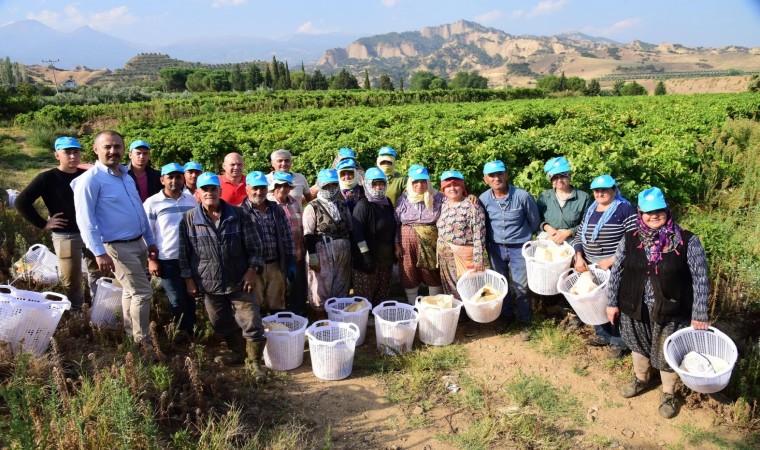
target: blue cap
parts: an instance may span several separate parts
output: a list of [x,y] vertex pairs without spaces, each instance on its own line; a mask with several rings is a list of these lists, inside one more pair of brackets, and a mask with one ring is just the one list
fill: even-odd
[[376,180],[382,180],[387,182],[387,177],[384,172],[380,169],[376,167],[371,168],[367,169],[364,176],[365,180],[373,181]]
[[639,193],[638,198],[638,207],[643,212],[648,212],[661,209],[666,209],[668,206],[665,200],[663,192],[657,187],[652,187]]
[[484,165],[483,174],[486,175],[493,173],[502,172],[506,172],[506,168],[504,164],[501,160],[497,160],[488,162]]
[[129,150],[130,152],[139,147],[144,147],[148,149],[151,149],[150,145],[145,141],[143,140],[134,140],[130,145]]
[[279,184],[287,184],[291,186],[295,185],[293,182],[293,177],[291,173],[280,171],[274,171],[272,178],[272,186]]
[[388,146],[383,146],[378,152],[378,156],[389,155],[395,157],[393,158],[397,157],[397,155],[396,151],[392,148]]
[[356,168],[356,164],[354,159],[347,158],[342,160],[336,165],[336,170],[340,171],[343,170],[352,170]]
[[355,151],[353,149],[346,147],[339,149],[338,155],[341,159],[346,158],[351,158],[355,159],[356,157]]
[[601,175],[595,178],[592,182],[590,186],[591,189],[608,188],[613,188],[616,184],[616,180],[609,175],[605,174],[606,175]]
[[68,149],[69,148],[73,148],[82,149],[81,145],[76,138],[67,136],[62,136],[55,140],[54,147],[55,151]]
[[339,183],[339,180],[337,171],[332,169],[322,169],[318,174],[318,182],[324,185],[331,183]]
[[183,170],[185,172],[189,170],[195,170],[203,172],[202,171],[202,166],[197,162],[191,161],[189,162],[188,162],[184,165]]
[[442,181],[453,178],[457,179],[464,180],[464,178],[461,172],[454,170],[447,170],[441,174],[440,179]]
[[570,172],[571,168],[569,162],[563,157],[556,157],[548,160],[544,166],[544,172],[551,177],[561,173]]
[[220,187],[220,182],[219,177],[215,174],[211,172],[205,172],[198,176],[196,181],[196,185],[199,189],[205,186],[212,185]]
[[176,172],[182,173],[184,172],[183,167],[177,163],[170,163],[163,166],[162,165],[161,172],[161,176],[171,173]]
[[265,174],[260,171],[253,171],[246,176],[246,185],[253,187],[266,186],[268,187],[268,181]]
[[411,180],[415,181],[420,180],[430,180],[429,173],[427,169],[421,165],[413,164],[408,171],[408,176]]

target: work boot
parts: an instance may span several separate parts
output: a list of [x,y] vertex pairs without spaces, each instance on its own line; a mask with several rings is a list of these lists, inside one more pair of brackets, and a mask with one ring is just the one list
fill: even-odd
[[649,386],[649,381],[643,381],[634,376],[632,382],[628,385],[622,387],[620,391],[620,395],[624,398],[630,398],[636,396],[645,390]]
[[269,372],[269,368],[262,367],[261,363],[266,342],[267,341],[246,341],[247,360],[246,361],[248,369],[250,370],[254,380],[257,384],[265,381]]
[[226,343],[229,350],[229,353],[225,355],[219,355],[214,360],[217,364],[232,365],[242,364],[244,361],[244,356],[246,352],[245,342],[241,334],[237,333],[234,333],[224,337]]
[[658,411],[661,416],[668,419],[672,418],[677,414],[675,396],[672,394],[661,392],[660,405]]

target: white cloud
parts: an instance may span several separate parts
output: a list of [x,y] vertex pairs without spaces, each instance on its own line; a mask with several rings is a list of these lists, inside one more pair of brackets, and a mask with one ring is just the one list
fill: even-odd
[[386,7],[391,8],[395,6],[400,1],[398,0],[380,0],[381,4]]
[[601,35],[606,36],[613,36],[631,28],[637,27],[642,21],[639,17],[634,17],[632,18],[627,18],[617,22],[611,26],[606,28],[601,29],[597,32]]
[[65,6],[62,13],[46,10],[36,13],[30,12],[25,16],[29,19],[36,20],[56,29],[71,30],[82,26],[87,25],[94,29],[102,31],[109,32],[118,27],[131,24],[137,22],[137,17],[128,11],[130,10],[125,6],[116,7],[109,10],[88,12],[79,10],[73,3]]
[[341,29],[337,27],[327,28],[321,28],[315,27],[312,21],[308,21],[297,28],[297,33],[304,34],[318,35],[338,32]]
[[525,11],[521,9],[517,9],[519,10],[513,10],[510,14],[510,18],[515,19],[521,18],[524,17],[525,13]]
[[488,12],[475,16],[475,21],[484,24],[492,23],[498,19],[502,16],[502,12],[499,10],[495,10]]
[[246,3],[248,1],[246,0],[213,0],[212,5],[212,7],[233,6],[239,6]]
[[513,10],[510,15],[511,19],[526,18],[532,18],[553,13],[562,9],[566,4],[568,0],[542,0],[527,12],[523,9]]

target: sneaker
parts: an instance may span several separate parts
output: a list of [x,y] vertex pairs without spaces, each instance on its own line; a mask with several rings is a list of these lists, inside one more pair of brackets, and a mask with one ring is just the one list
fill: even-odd
[[598,336],[594,336],[586,341],[587,345],[593,346],[596,347],[605,347],[609,345],[609,342]]
[[624,398],[630,398],[635,396],[646,390],[649,384],[649,381],[644,381],[640,380],[634,376],[632,382],[628,385],[622,387],[620,391],[620,395]]
[[676,406],[676,402],[674,394],[663,393],[661,393],[660,404],[658,411],[661,416],[667,419],[673,418],[677,413]]
[[494,330],[497,334],[501,334],[505,333],[511,324],[514,321],[514,317],[510,316],[501,316],[498,321],[494,328]]
[[531,337],[530,325],[527,323],[522,323],[520,324],[519,335],[520,339],[525,342],[530,341]]
[[479,324],[473,321],[469,321],[465,326],[464,331],[464,335],[467,337],[472,337],[478,334],[480,330]]
[[610,345],[608,352],[608,359],[622,359],[626,353],[626,348],[615,345]]

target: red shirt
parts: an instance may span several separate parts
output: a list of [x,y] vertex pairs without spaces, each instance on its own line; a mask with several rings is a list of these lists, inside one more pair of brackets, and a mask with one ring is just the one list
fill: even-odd
[[231,205],[236,206],[240,206],[247,196],[244,178],[241,178],[240,184],[235,185],[224,175],[219,176],[221,187],[221,198]]

